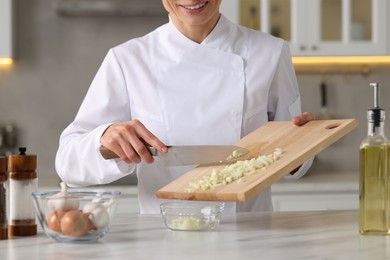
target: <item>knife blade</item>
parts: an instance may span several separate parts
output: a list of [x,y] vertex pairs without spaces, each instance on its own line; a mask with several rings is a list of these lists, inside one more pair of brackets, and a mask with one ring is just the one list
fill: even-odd
[[[249,152],[247,149],[241,147],[229,145],[184,145],[182,146],[168,146],[168,152],[164,154],[160,152],[154,147],[148,147],[148,148],[152,155],[157,157],[165,164],[169,166],[198,165],[208,165],[232,163],[237,161],[237,159]],[[101,145],[100,150],[101,155],[106,159],[110,159],[119,158],[118,155]]]

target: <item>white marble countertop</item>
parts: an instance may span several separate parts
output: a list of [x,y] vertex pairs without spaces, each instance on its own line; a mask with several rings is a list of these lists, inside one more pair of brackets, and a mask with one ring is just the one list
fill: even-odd
[[56,242],[47,237],[40,231],[36,237],[20,237],[7,240],[0,240],[0,258],[9,260],[20,259],[53,259],[57,260],[84,259],[166,259],[174,260],[193,259],[319,259],[390,259],[390,241],[387,237],[377,236],[360,236],[358,232],[358,211],[317,211],[315,212],[284,212],[262,213],[241,213],[237,215],[224,216],[218,230],[213,232],[197,232],[171,231],[165,228],[160,215],[118,214],[109,234],[97,243],[89,244],[68,244]]

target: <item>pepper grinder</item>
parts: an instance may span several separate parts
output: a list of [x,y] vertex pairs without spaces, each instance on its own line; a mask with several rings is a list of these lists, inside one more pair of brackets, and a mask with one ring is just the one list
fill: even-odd
[[0,240],[3,240],[8,238],[8,226],[7,213],[8,195],[7,190],[8,192],[7,185],[7,158],[3,156],[0,156]]
[[37,155],[26,155],[26,147],[20,147],[18,155],[10,155],[8,159],[9,183],[10,187],[9,191],[10,195],[10,206],[9,236],[31,236],[37,234],[37,227],[35,219],[35,211],[32,197],[32,193],[37,190],[38,179],[35,170],[37,166]]

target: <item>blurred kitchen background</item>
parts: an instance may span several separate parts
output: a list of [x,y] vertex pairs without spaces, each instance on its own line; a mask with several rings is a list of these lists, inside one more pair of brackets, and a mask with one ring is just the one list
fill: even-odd
[[[93,78],[109,48],[135,37],[142,36],[169,20],[160,0],[0,0],[0,45],[1,49],[8,40],[5,32],[11,30],[13,63],[0,65],[0,104],[1,154],[17,153],[17,146],[26,146],[28,153],[37,154],[39,183],[43,185],[55,185],[59,183],[54,164],[60,133],[73,119]],[[390,56],[390,21],[386,14],[390,13],[390,3],[386,0],[273,0],[253,1],[223,0],[222,12],[233,20],[246,26],[267,31],[290,41],[293,54],[300,57],[327,56]],[[297,75],[302,98],[302,111],[322,112],[325,104],[330,118],[356,118],[360,123],[359,127],[350,134],[318,155],[308,175],[318,174],[322,172],[359,172],[359,144],[366,134],[366,110],[373,105],[373,91],[369,86],[370,82],[381,82],[381,106],[390,114],[390,61],[384,64],[364,59],[357,64],[314,65],[315,59],[307,66],[297,61]],[[7,28],[7,18],[11,13],[5,14],[7,3],[13,1],[12,17],[13,25]],[[121,179],[120,184],[137,182],[134,176]],[[110,3],[118,2],[122,7],[109,10]],[[387,122],[386,133],[390,138],[390,126]],[[349,4],[350,9],[344,9]]]

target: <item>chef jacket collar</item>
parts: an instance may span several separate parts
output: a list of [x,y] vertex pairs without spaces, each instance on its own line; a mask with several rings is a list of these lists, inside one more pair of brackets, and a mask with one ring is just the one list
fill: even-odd
[[214,28],[206,38],[199,44],[190,39],[180,32],[177,28],[173,23],[171,18],[168,14],[169,20],[169,24],[173,32],[177,35],[180,40],[180,43],[184,44],[195,45],[202,45],[214,48],[215,49],[221,49],[223,45],[226,45],[229,34],[230,29],[228,20],[222,13],[215,27]]

